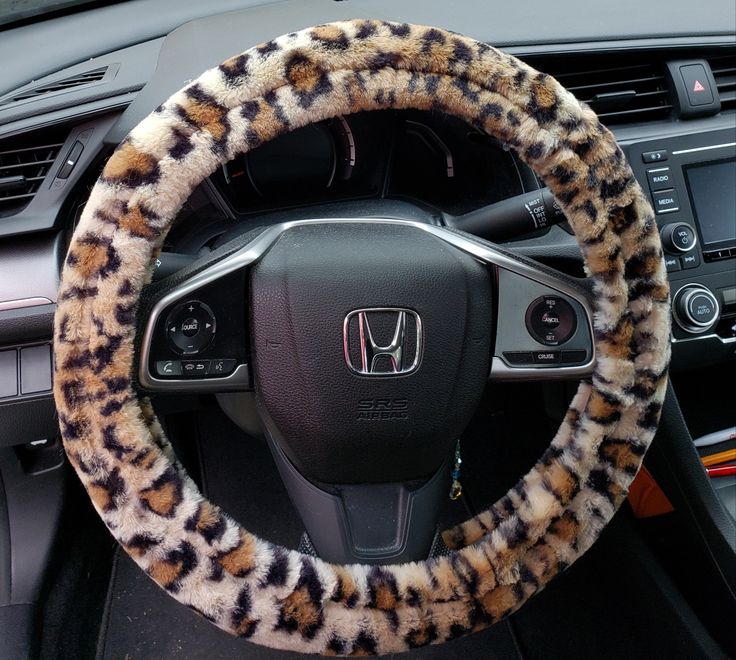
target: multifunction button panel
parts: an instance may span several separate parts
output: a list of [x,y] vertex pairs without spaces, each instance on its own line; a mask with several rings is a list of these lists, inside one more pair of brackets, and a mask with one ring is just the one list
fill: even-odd
[[[631,165],[637,178],[650,197],[662,240],[665,265],[669,275],[673,320],[673,367],[691,367],[736,358],[736,129],[723,129],[631,144],[626,147]],[[682,77],[701,99],[709,93],[706,79],[693,63],[682,63],[673,73]]]
[[206,304],[197,300],[188,300],[175,306],[169,314],[166,323],[167,331],[167,338],[172,349],[184,355],[192,355],[198,353],[209,345],[216,333],[216,319],[210,307]]
[[[213,386],[224,383],[227,389],[245,389],[249,386],[247,337],[245,276],[242,271],[218,279],[216,284],[205,285],[153,310],[157,317],[153,335],[142,340],[149,342],[148,363],[149,383],[142,383],[154,390],[157,381],[162,384],[161,389],[176,389],[172,384],[181,383],[196,387],[198,381],[207,381]],[[179,389],[192,389],[186,386]]]
[[[511,272],[499,270],[499,296],[495,356],[507,366],[503,371],[504,377],[513,377],[514,371],[527,368],[561,367],[580,368],[592,361],[593,354],[588,317],[580,302],[573,297]],[[566,373],[562,368],[561,375]]]

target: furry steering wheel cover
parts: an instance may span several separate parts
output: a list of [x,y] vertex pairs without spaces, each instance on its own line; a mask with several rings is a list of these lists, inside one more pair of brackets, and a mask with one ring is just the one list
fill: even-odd
[[[485,44],[440,29],[367,20],[322,25],[277,38],[229,59],[175,94],[138,125],[111,156],[93,190],[71,243],[63,273],[55,325],[55,394],[65,451],[109,530],[140,567],[169,594],[225,630],[262,645],[305,652],[345,655],[383,654],[441,642],[487,627],[515,610],[588,549],[622,503],[656,429],[666,386],[669,355],[669,293],[661,246],[652,210],[614,138],[592,111],[550,77]],[[171,222],[193,189],[222,163],[286,131],[333,116],[384,108],[411,108],[455,114],[512,146],[554,193],[577,236],[594,291],[596,364],[592,381],[582,383],[552,444],[528,474],[491,508],[443,535],[454,550],[449,556],[394,566],[338,566],[276,546],[251,534],[201,495],[176,458],[147,400],[138,397],[132,386],[137,303]]]

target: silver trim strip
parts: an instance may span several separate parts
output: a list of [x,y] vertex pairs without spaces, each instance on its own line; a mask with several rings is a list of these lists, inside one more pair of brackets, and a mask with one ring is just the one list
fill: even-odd
[[671,343],[674,344],[683,343],[695,341],[716,339],[723,344],[727,344],[736,343],[736,337],[727,337],[725,338],[715,333],[711,333],[706,335],[701,335],[690,337],[679,338],[671,337]]
[[53,301],[45,297],[32,297],[6,301],[0,301],[0,311],[5,311],[14,310],[36,306],[41,306],[50,304],[54,304]]
[[715,145],[706,146],[688,149],[683,150],[673,151],[672,154],[675,155],[704,151],[735,146],[736,146],[736,142],[729,142],[731,143],[726,143]]
[[[282,223],[266,229],[250,243],[238,251],[197,274],[159,300],[152,309],[142,337],[140,356],[139,381],[146,388],[153,391],[221,391],[246,389],[248,368],[245,364],[245,373],[240,368],[225,378],[210,378],[198,380],[178,379],[158,379],[149,370],[151,340],[159,318],[165,308],[198,289],[224,276],[250,264],[262,257],[281,234],[291,228],[305,225],[346,223],[395,224],[411,227],[425,231],[490,265],[506,269],[549,287],[572,298],[580,304],[585,312],[590,338],[594,336],[592,324],[593,313],[590,300],[575,287],[549,273],[512,258],[501,252],[445,228],[413,221],[383,218],[331,218],[327,219],[309,219]],[[535,367],[509,367],[495,355],[492,361],[490,379],[502,380],[579,378],[592,374],[595,358],[595,346],[592,342],[591,359],[584,365],[560,367],[545,366]]]

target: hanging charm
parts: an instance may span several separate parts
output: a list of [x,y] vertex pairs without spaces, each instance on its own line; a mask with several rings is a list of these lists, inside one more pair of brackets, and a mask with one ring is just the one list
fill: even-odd
[[449,494],[449,498],[454,501],[458,499],[462,494],[462,486],[460,482],[461,466],[462,461],[460,449],[460,440],[458,440],[455,448],[454,465],[452,473],[452,482]]

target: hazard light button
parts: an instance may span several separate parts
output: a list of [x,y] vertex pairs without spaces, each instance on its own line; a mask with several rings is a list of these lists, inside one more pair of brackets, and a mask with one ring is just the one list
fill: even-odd
[[667,73],[671,88],[674,114],[683,119],[717,114],[721,108],[721,103],[713,75],[709,63],[704,59],[691,59],[689,60],[677,60],[667,62]]
[[680,67],[680,73],[684,82],[690,104],[693,106],[698,106],[709,105],[713,103],[714,99],[713,91],[710,84],[709,77],[703,64],[689,64]]

